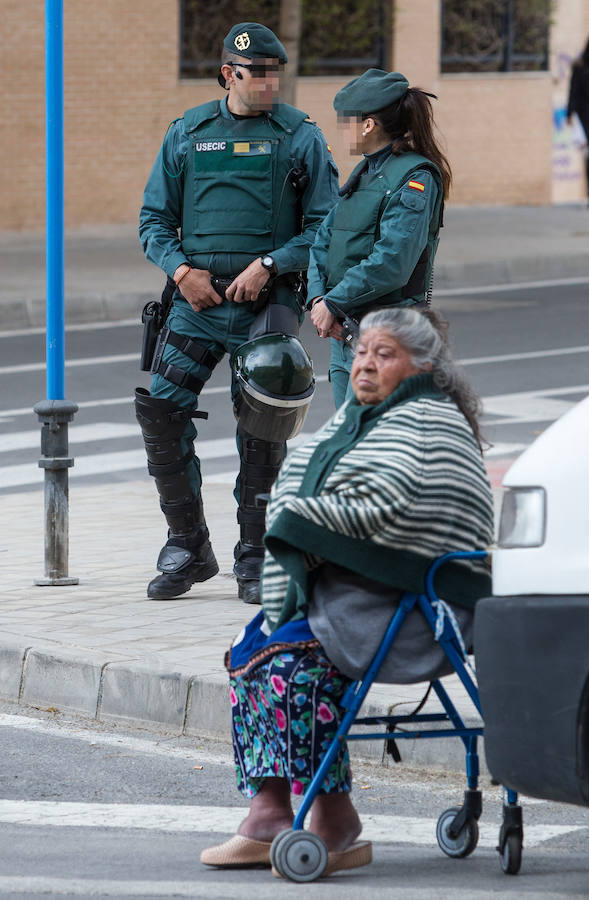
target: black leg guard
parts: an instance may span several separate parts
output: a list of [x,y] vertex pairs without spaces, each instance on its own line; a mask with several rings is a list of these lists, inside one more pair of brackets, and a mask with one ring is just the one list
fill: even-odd
[[156,568],[164,574],[155,578],[148,587],[148,596],[154,599],[170,599],[188,591],[194,583],[206,580],[218,572],[218,566],[211,547],[200,494],[194,496],[187,470],[194,458],[193,447],[186,453],[182,453],[181,438],[195,411],[185,409],[168,400],[152,397],[145,389],[137,388],[135,398],[136,416],[142,431],[148,459],[148,471],[155,479],[161,506],[169,526],[168,541],[159,554]]
[[240,526],[240,540],[234,550],[235,563],[234,570],[238,583],[239,598],[249,603],[260,603],[259,594],[259,583],[264,553],[263,537],[265,530],[265,516],[266,500],[264,496],[268,494],[278,474],[286,452],[286,445],[281,442],[268,442],[257,439],[246,433],[240,432],[242,443],[240,477],[240,498],[237,518]]

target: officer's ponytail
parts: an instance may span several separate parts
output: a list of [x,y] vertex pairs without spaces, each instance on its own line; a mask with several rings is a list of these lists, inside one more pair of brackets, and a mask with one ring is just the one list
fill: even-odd
[[429,97],[433,96],[418,88],[408,88],[404,96],[392,105],[370,115],[392,141],[392,151],[397,154],[412,150],[424,156],[436,165],[441,172],[445,198],[447,197],[452,179],[451,169],[448,161],[435,139],[435,126],[432,107]]

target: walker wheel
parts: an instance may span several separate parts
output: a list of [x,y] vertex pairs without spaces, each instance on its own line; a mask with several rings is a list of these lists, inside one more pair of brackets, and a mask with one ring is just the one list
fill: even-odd
[[285,878],[300,883],[313,881],[321,876],[326,867],[328,859],[328,851],[323,841],[319,836],[304,830],[283,832],[274,839],[271,850],[271,861],[278,872]]
[[276,851],[277,847],[281,840],[292,833],[292,829],[288,828],[280,832],[273,840],[271,845],[270,854],[270,858],[271,866],[278,871],[280,871],[277,864],[276,855]]
[[507,837],[500,851],[500,860],[502,871],[506,874],[514,875],[518,873],[520,869],[522,860],[522,836],[516,832],[510,832]]
[[447,855],[454,858],[463,858],[472,853],[478,844],[479,835],[478,822],[474,819],[468,819],[456,837],[452,837],[449,833],[449,828],[460,811],[460,807],[453,807],[443,812],[438,819],[436,834],[438,843],[442,851]]

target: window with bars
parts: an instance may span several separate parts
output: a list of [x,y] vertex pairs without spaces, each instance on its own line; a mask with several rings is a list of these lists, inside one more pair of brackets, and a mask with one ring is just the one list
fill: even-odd
[[441,34],[441,69],[442,73],[457,72],[499,72],[548,70],[548,38],[552,7],[552,0],[441,0],[442,23]]
[[[330,75],[356,75],[371,67],[387,69],[391,33],[390,0],[302,0],[302,29],[300,49],[299,76]],[[258,21],[279,33],[280,0],[216,0],[215,4],[207,0],[180,0],[180,78],[212,78],[218,74],[223,38],[234,23],[242,21]]]

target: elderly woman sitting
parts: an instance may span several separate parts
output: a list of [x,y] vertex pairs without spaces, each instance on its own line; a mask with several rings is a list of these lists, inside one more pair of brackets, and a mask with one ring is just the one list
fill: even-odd
[[[492,497],[481,454],[477,399],[452,360],[442,325],[432,314],[395,308],[372,312],[363,319],[351,373],[354,394],[309,442],[289,454],[273,490],[267,513],[266,553],[262,582],[263,609],[237,639],[227,655],[238,789],[251,801],[249,813],[229,842],[203,851],[201,861],[207,865],[230,866],[269,864],[271,842],[276,835],[293,824],[291,794],[304,794],[343,715],[340,702],[350,679],[363,675],[403,591],[423,591],[425,574],[433,559],[450,549],[467,550],[486,548],[492,539]],[[349,796],[351,781],[347,749],[344,743],[311,809],[310,830],[321,836],[330,854],[326,872],[363,865],[371,861],[371,843],[357,841],[362,825]],[[423,639],[421,614],[415,609],[414,620],[405,624],[377,680],[424,681],[440,674],[441,653],[430,632]],[[488,563],[477,560],[451,562],[439,573],[438,590],[452,605],[467,640],[474,602],[490,590]]]

